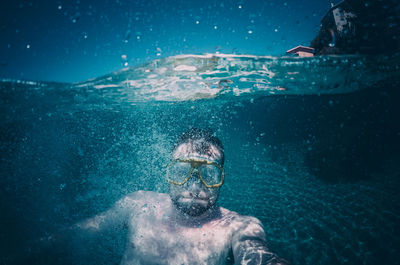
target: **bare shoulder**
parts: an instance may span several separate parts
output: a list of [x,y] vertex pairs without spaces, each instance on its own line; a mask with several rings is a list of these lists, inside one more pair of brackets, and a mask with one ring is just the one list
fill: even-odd
[[238,219],[238,223],[239,222],[246,226],[260,227],[264,227],[263,226],[260,220],[257,218],[253,216],[239,215]]
[[230,210],[223,207],[219,207],[219,210],[221,214],[222,219],[223,218],[229,218],[231,219],[236,218],[240,215],[237,212],[233,211]]
[[264,228],[261,222],[258,218],[252,216],[242,215],[236,212],[220,207],[221,214],[223,219],[225,223],[229,224],[232,234],[234,240],[242,240],[250,237],[257,238],[263,241],[265,240],[265,233]]
[[262,225],[260,220],[257,218],[252,216],[242,215],[234,211],[232,211],[222,207],[220,207],[221,216],[224,218],[230,219],[231,220],[237,224],[240,225],[252,225],[250,224],[257,225]]

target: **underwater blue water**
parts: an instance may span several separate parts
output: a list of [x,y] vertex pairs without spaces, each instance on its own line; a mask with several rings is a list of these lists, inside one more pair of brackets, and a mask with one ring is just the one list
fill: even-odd
[[[103,211],[124,195],[141,189],[166,193],[165,169],[174,142],[180,134],[192,126],[213,129],[224,145],[226,180],[220,194],[219,205],[240,213],[255,216],[263,222],[271,250],[295,264],[397,264],[399,259],[400,189],[400,127],[398,122],[399,106],[399,57],[368,57],[346,56],[306,58],[262,57],[213,54],[201,56],[186,55],[161,59],[133,68],[129,68],[85,82],[72,84],[3,80],[0,84],[1,103],[0,144],[1,157],[0,202],[0,263],[5,264],[21,264],[18,253],[36,239]],[[105,236],[95,240],[96,247],[87,252],[91,264],[116,264],[121,258],[125,238]],[[55,257],[61,265],[64,261],[56,252],[43,254]]]

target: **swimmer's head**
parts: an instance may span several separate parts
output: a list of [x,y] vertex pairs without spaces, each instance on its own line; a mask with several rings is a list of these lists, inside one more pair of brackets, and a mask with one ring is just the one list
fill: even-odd
[[[224,161],[224,153],[222,143],[218,138],[214,136],[212,131],[194,128],[192,128],[181,135],[175,145],[173,152],[173,158],[174,160],[178,159],[186,161],[206,161],[222,168]],[[191,216],[199,216],[215,205],[219,194],[220,186],[216,187],[207,187],[204,182],[200,179],[199,168],[193,168],[190,178],[182,185],[178,185],[170,183],[169,194],[173,202],[180,211]],[[189,175],[191,164],[189,163],[185,172]]]

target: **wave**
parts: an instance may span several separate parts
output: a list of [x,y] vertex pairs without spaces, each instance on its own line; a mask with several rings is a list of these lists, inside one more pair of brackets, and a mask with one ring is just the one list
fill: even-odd
[[69,88],[78,91],[83,89],[87,92],[100,93],[103,97],[119,101],[134,102],[157,101],[183,101],[222,97],[235,97],[245,95],[256,96],[279,95],[310,95],[351,93],[365,88],[398,72],[398,56],[390,60],[386,57],[370,57],[349,55],[335,56],[322,56],[306,58],[284,56],[280,57],[248,55],[221,54],[190,55],[179,55],[155,60],[140,66],[125,68],[113,73],[86,81],[67,85]]

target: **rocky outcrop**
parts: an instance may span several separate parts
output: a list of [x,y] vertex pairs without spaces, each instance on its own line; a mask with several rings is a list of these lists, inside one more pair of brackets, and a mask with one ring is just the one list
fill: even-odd
[[389,54],[399,51],[400,45],[400,2],[397,0],[345,0],[333,6],[321,20],[321,27],[318,34],[312,42],[310,46],[314,48],[316,55],[331,54]]

